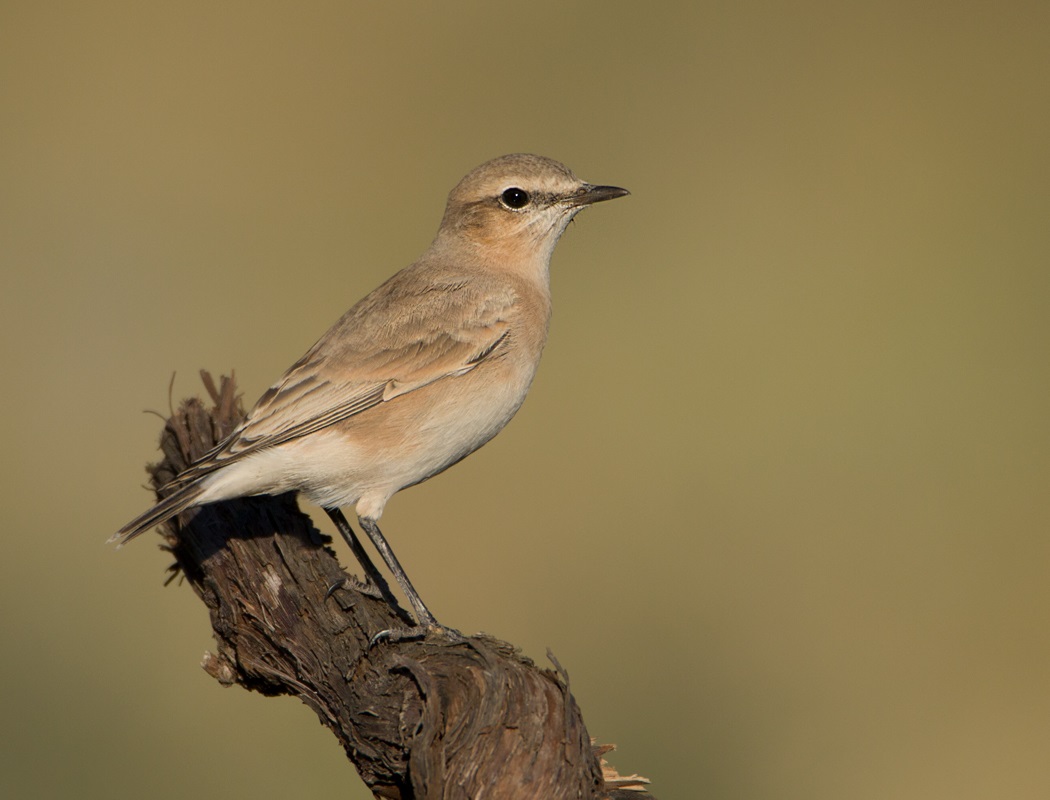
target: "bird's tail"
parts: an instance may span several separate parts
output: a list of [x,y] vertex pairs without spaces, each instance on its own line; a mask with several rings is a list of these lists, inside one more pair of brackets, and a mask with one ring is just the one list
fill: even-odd
[[148,530],[165,522],[185,510],[195,505],[204,489],[199,482],[184,486],[162,500],[151,508],[128,523],[109,539],[108,543],[117,542],[121,546]]

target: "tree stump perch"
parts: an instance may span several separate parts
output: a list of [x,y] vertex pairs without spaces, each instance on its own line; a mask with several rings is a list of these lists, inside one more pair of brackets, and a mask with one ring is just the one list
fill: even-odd
[[[237,684],[265,695],[299,696],[333,733],[375,797],[405,800],[453,800],[481,797],[503,800],[619,799],[652,800],[641,777],[620,777],[601,757],[612,747],[592,743],[562,669],[541,669],[508,644],[484,635],[460,636],[433,631],[420,639],[370,641],[378,631],[405,629],[407,617],[366,584],[344,572],[323,536],[299,509],[294,495],[240,499],[199,507],[160,527],[174,560],[171,579],[182,573],[208,608],[218,648],[204,657],[204,670],[225,685]],[[222,378],[218,387],[206,372],[201,374],[214,405],[209,410],[199,398],[187,399],[167,421],[160,441],[164,459],[148,468],[157,490],[225,437],[244,417],[233,378]]]

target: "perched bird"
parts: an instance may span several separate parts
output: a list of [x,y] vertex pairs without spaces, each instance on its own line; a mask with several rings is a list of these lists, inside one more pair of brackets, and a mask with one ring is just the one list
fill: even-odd
[[127,524],[110,540],[126,541],[192,507],[237,497],[298,491],[326,510],[358,556],[362,550],[339,507],[355,504],[359,521],[404,592],[422,626],[437,626],[376,524],[393,494],[438,474],[485,444],[505,426],[521,405],[534,377],[547,336],[550,314],[549,263],[555,245],[574,215],[589,205],[629,194],[624,188],[584,183],[562,164],[537,155],[517,154],[499,157],[472,170],[450,193],[438,234],[424,254],[357,303],[261,397],[242,424],[225,440],[165,486],[166,498]]

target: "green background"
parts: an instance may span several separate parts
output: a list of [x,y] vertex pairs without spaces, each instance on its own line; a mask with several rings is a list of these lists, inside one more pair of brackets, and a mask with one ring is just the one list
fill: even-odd
[[504,152],[533,151],[562,160],[586,180],[628,186],[633,196],[583,213],[553,257],[554,324],[541,372],[519,417],[482,453],[390,502],[383,526],[431,609],[449,625],[510,639],[539,661],[549,645],[567,670],[593,736],[620,745],[614,764],[652,777],[658,798],[828,799],[1050,797],[1050,5],[1045,2],[720,3],[28,3],[0,3],[0,223],[4,552],[0,564],[0,795],[13,798],[368,797],[334,740],[301,703],[222,689],[197,666],[211,642],[205,611],[186,586],[161,586],[169,560],[151,535],[116,553],[103,540],[149,503],[142,464],[154,458],[160,422],[142,409],[167,410],[172,371],[175,399],[200,391],[197,369],[236,370],[249,403],[357,299],[427,247],[451,186],[474,165]]

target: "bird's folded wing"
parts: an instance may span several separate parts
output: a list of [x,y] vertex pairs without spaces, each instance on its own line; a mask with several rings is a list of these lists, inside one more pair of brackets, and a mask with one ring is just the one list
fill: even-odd
[[446,312],[435,318],[427,302],[416,304],[414,318],[401,320],[377,334],[374,326],[383,309],[373,309],[366,325],[354,325],[356,306],[274,385],[265,392],[244,422],[223,442],[178,477],[173,483],[184,484],[259,450],[306,436],[439,380],[464,374],[486,361],[504,355],[510,334],[506,314],[514,300],[507,297],[507,302],[476,305],[449,325],[450,295],[445,293],[434,297],[443,301],[441,311]]

